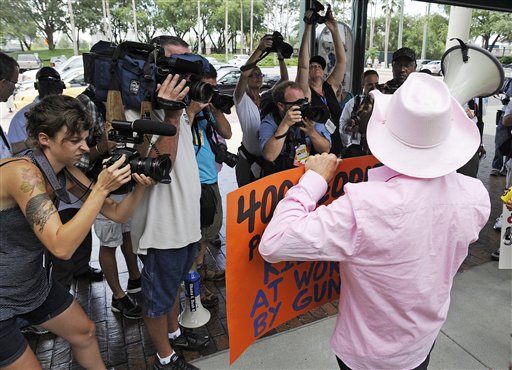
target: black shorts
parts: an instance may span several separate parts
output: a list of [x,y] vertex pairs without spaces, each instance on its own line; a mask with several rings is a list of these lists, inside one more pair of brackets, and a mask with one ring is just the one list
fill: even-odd
[[73,303],[73,296],[60,284],[54,280],[52,286],[46,299],[40,306],[31,312],[8,319],[0,322],[0,367],[4,367],[16,361],[25,351],[28,344],[21,332],[20,328],[30,325],[39,325],[57,316],[66,310]]

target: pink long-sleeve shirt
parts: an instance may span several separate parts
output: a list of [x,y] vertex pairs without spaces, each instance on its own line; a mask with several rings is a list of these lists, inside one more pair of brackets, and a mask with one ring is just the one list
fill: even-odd
[[327,190],[326,180],[314,171],[307,171],[298,184],[289,190],[283,200],[279,203],[259,245],[259,252],[267,262],[316,260],[325,261],[340,261],[341,288],[337,321],[330,345],[334,353],[352,369],[413,369],[425,360],[446,318],[450,302],[450,293],[454,276],[467,254],[469,244],[475,241],[489,217],[490,203],[488,192],[479,180],[455,173],[432,179],[419,179],[401,175],[386,167],[380,167],[369,171],[369,182],[345,185],[345,195],[329,205],[316,208],[317,203]]

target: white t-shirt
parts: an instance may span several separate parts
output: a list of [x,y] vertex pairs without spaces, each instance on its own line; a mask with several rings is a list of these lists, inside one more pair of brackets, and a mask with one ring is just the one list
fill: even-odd
[[245,91],[239,103],[234,96],[236,110],[240,123],[243,135],[242,138],[242,142],[245,148],[252,154],[257,156],[261,156],[261,152],[259,146],[259,130],[261,122],[260,113],[257,106],[248,95]]
[[[139,254],[147,254],[147,249],[151,248],[160,249],[176,249],[184,247],[191,243],[199,241],[201,237],[200,222],[200,203],[201,190],[198,167],[193,146],[192,134],[186,114],[181,116],[177,155],[171,173],[172,182],[168,184],[160,183],[146,190],[142,199],[134,213],[132,220],[131,234],[134,253]],[[155,135],[152,141],[156,141]]]

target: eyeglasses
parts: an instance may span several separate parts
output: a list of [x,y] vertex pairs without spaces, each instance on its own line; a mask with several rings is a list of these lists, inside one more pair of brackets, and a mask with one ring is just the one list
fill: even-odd
[[404,63],[394,62],[392,63],[393,67],[400,69],[405,68],[413,68],[415,63],[411,61],[412,62]]
[[252,73],[254,74],[250,74],[249,77],[254,78],[260,78],[264,77],[264,74],[260,73]]
[[42,76],[37,79],[40,81],[49,81],[60,82],[61,80],[61,78],[60,77],[48,76]]

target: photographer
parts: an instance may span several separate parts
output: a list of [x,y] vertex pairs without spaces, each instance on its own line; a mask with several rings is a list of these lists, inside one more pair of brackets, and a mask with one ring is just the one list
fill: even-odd
[[[239,160],[236,166],[236,176],[238,185],[243,186],[261,177],[261,168],[262,160],[258,137],[261,121],[262,98],[260,92],[263,81],[263,75],[259,66],[253,68],[242,72],[233,95],[237,114],[239,118],[242,131],[242,142],[238,152]],[[251,64],[258,60],[265,51],[273,46],[273,39],[272,35],[264,35],[260,41],[257,47],[245,64],[247,65]],[[277,55],[279,63],[281,79],[277,83],[288,80],[288,71],[284,59],[280,50],[278,50]]]
[[317,55],[310,58],[310,47],[309,42],[313,27],[314,19],[318,19],[318,13],[310,9],[306,12],[304,17],[305,25],[299,52],[296,82],[300,85],[307,97],[311,97],[311,104],[316,105],[323,105],[330,111],[330,120],[325,125],[327,130],[331,136],[332,144],[330,152],[340,157],[342,149],[341,139],[339,131],[339,123],[341,112],[338,100],[335,93],[343,81],[346,67],[346,60],[345,47],[342,41],[338,25],[331,12],[330,7],[326,12],[324,21],[326,26],[330,31],[333,39],[336,62],[334,68],[326,79],[325,76],[326,60],[322,57]]
[[[179,326],[178,317],[180,311],[179,288],[191,267],[197,251],[197,242],[201,239],[200,216],[200,201],[201,191],[198,168],[193,145],[191,123],[183,109],[175,110],[152,110],[152,115],[165,125],[173,125],[177,135],[156,137],[155,145],[159,152],[170,154],[173,165],[171,176],[172,182],[167,184],[159,183],[147,192],[133,216],[131,233],[134,252],[139,255],[144,264],[142,272],[142,293],[144,300],[143,314],[145,326],[156,349],[155,369],[179,368],[186,369],[196,369],[193,365],[189,364],[175,353],[174,349],[197,350],[209,344],[209,338],[196,336],[188,332],[182,332]],[[166,102],[182,102],[190,91],[185,80],[177,74],[169,74],[158,90],[158,97]],[[165,52],[165,57],[190,52],[188,44],[178,37],[168,36],[160,36],[159,41]],[[149,154],[153,157],[157,155],[156,149],[152,149]]]
[[306,102],[303,91],[298,84],[292,81],[285,81],[280,83],[274,88],[272,95],[276,108],[262,120],[260,130],[260,147],[265,161],[264,176],[303,164],[311,154],[328,152],[331,144],[330,135],[323,124],[316,123],[302,115],[301,106]]
[[363,73],[362,82],[363,94],[356,96],[349,100],[343,110],[339,125],[342,141],[344,148],[342,155],[343,158],[355,157],[370,154],[366,139],[366,128],[373,106],[373,99],[370,95],[370,91],[376,89],[379,81],[379,74],[374,70],[368,70]]
[[[144,192],[145,186],[154,184],[154,180],[142,175],[132,174],[129,166],[124,166],[124,157],[101,171],[94,186],[74,165],[88,149],[85,140],[92,122],[77,100],[67,96],[57,95],[45,98],[27,113],[27,129],[30,148],[26,157],[3,160],[0,165],[0,224],[12,225],[1,232],[0,251],[0,282],[0,367],[27,368],[40,368],[40,364],[21,333],[18,324],[40,325],[70,342],[75,358],[85,369],[105,369],[95,335],[95,326],[69,292],[52,278],[51,269],[46,270],[45,248],[54,255],[68,260],[90,230],[96,216],[99,212],[116,221],[125,221],[133,211]],[[60,200],[69,202],[66,190],[85,201],[77,214],[68,223],[62,223],[55,205]],[[135,189],[122,203],[117,204],[107,199],[107,195],[133,178],[138,184]]]
[[[217,237],[222,225],[223,214],[221,197],[218,184],[218,175],[216,165],[216,154],[225,147],[219,147],[217,134],[226,140],[232,137],[231,127],[223,112],[218,109],[210,102],[203,103],[192,100],[186,111],[189,122],[192,122],[191,129],[201,185],[201,238],[195,264],[197,270],[201,278],[200,289],[201,300],[204,306],[208,308],[212,307],[218,299],[205,285],[204,281],[217,281],[225,279],[225,269],[214,271],[208,268],[204,261],[205,252],[209,244]],[[217,73],[214,67],[210,64],[210,69],[202,75],[201,81],[213,86],[217,85]]]

